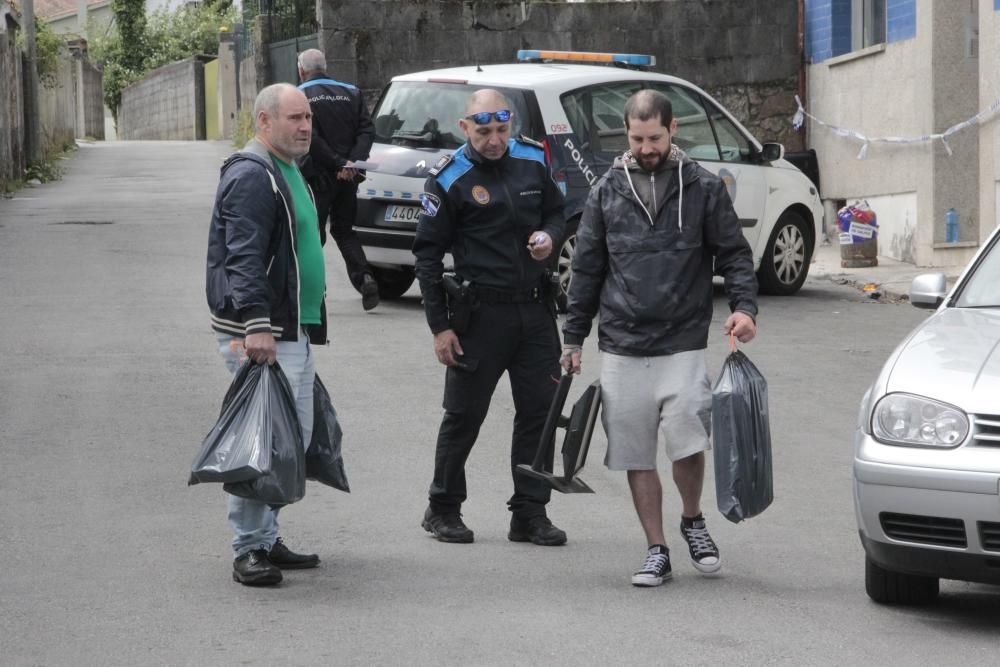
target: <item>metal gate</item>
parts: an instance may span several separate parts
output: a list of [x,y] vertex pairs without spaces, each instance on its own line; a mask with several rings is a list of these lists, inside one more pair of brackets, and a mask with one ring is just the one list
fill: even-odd
[[311,48],[318,48],[318,38],[317,34],[294,37],[269,44],[269,84],[283,82],[291,83],[295,85],[299,83],[297,73],[297,56],[304,50]]

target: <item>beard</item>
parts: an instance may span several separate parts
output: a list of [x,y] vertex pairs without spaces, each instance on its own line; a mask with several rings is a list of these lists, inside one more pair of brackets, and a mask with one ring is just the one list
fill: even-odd
[[651,172],[657,171],[667,160],[669,156],[669,152],[665,153],[658,153],[647,155],[633,154],[638,164],[644,171]]

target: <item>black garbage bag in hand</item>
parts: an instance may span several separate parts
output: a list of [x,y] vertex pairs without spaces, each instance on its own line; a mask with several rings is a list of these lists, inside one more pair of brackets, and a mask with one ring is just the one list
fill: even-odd
[[712,401],[712,422],[716,492],[718,509],[729,520],[736,523],[761,513],[772,503],[773,495],[772,458],[766,380],[750,360],[741,351],[733,350],[726,359],[719,377],[713,388]]
[[285,376],[278,363],[270,365],[262,364],[264,374],[269,377],[267,398],[270,404],[271,442],[271,468],[266,474],[251,480],[224,484],[223,490],[230,494],[266,503],[272,506],[280,506],[290,504],[302,499],[305,494],[305,457],[300,424],[292,391]]
[[341,447],[343,434],[328,392],[317,374],[314,383],[314,419],[310,445],[306,453],[306,479],[315,480],[339,490],[350,492],[349,486],[344,466]]
[[260,365],[247,362],[241,367],[235,376],[224,398],[219,419],[204,440],[201,447],[192,464],[188,485],[204,482],[236,482],[254,479],[270,471],[271,461],[272,421],[271,417],[272,403],[269,399],[272,375]]

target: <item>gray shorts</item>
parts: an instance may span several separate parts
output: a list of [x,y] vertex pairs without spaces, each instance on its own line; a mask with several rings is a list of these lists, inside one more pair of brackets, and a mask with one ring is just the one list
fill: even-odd
[[647,470],[656,469],[658,435],[662,435],[668,460],[676,461],[710,449],[711,415],[711,390],[705,362],[705,349],[653,357],[634,357],[603,353],[601,377],[602,405],[602,422],[607,435],[608,443],[605,465],[612,470]]

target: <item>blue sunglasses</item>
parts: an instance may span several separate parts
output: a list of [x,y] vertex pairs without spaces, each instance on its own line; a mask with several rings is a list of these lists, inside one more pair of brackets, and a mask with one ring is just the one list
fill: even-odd
[[511,120],[512,112],[508,109],[502,109],[494,112],[480,112],[466,116],[465,119],[473,121],[478,125],[486,125],[494,118],[499,122],[505,123]]

